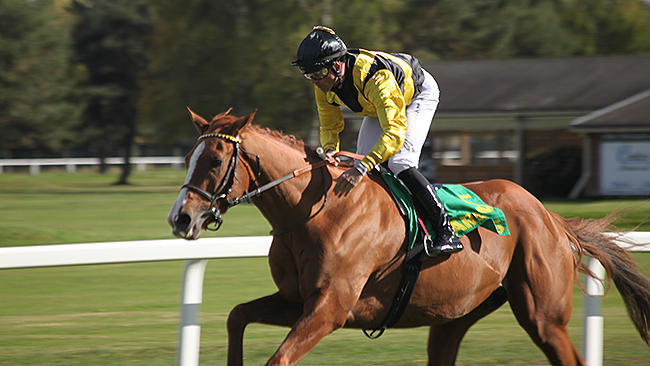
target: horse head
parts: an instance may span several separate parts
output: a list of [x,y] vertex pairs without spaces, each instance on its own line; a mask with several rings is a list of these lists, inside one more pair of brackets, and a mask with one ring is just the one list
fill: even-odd
[[[221,223],[221,217],[229,207],[229,195],[233,190],[237,175],[241,140],[238,136],[241,130],[250,124],[256,112],[240,118],[228,115],[231,109],[216,116],[209,122],[188,108],[193,123],[200,135],[196,144],[186,158],[187,175],[181,190],[168,215],[167,219],[175,236],[187,239],[199,239],[202,230],[207,228],[210,224],[215,223],[218,227]],[[237,190],[246,189],[237,186]]]

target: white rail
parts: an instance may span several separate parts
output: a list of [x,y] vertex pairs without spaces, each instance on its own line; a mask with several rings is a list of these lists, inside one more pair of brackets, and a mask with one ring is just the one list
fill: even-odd
[[[24,166],[29,167],[30,175],[39,175],[41,166],[65,166],[67,171],[71,173],[75,172],[77,166],[91,166],[100,164],[99,158],[36,158],[34,159],[0,159],[0,174],[4,173],[4,167],[15,166]],[[139,171],[145,171],[147,165],[154,165],[161,164],[170,165],[175,168],[180,168],[184,163],[184,157],[168,156],[166,157],[134,157],[130,158],[130,163],[135,165]],[[105,159],[105,163],[109,165],[120,165],[124,163],[124,158],[120,157],[110,157]]]
[[[180,239],[119,242],[29,246],[0,248],[0,269],[8,269],[99,264],[179,260],[187,260],[184,267],[180,303],[180,317],[177,364],[181,366],[194,366],[199,364],[200,328],[198,317],[202,301],[203,279],[207,259],[216,258],[251,257],[267,256],[272,238],[268,236],[250,237],[206,238],[195,241],[187,241]],[[588,366],[601,366],[603,350],[603,319],[599,309],[603,291],[601,283],[588,277],[585,286],[588,293],[585,297],[584,332],[584,355]],[[626,234],[624,238],[640,245],[631,246],[623,241],[618,244],[631,251],[650,252],[650,232],[635,232]],[[603,277],[603,271],[598,261],[591,259],[589,266]]]
[[199,314],[202,298],[204,273],[208,258],[256,257],[268,255],[272,236],[254,237],[203,238],[196,241],[188,241],[180,239],[120,242],[49,245],[0,248],[0,269],[6,269],[101,264],[176,260],[187,260],[183,269],[180,305],[180,318],[177,360],[179,366],[199,366],[200,334]]

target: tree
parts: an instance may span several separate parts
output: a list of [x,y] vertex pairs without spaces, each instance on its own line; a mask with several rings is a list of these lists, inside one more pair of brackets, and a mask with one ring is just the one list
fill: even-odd
[[425,59],[494,59],[520,57],[565,57],[579,55],[641,54],[650,52],[650,15],[648,3],[641,0],[506,0],[497,2],[490,0],[411,0],[402,14],[402,27],[398,36],[402,39],[405,49]]
[[493,59],[519,57],[550,57],[567,56],[575,53],[578,44],[565,25],[559,13],[558,0],[508,0],[496,2],[491,0],[442,0],[436,1],[412,0],[403,15],[401,35],[406,49],[423,59]]
[[563,0],[562,14],[567,25],[580,41],[581,48],[579,54],[586,55],[645,54],[650,53],[650,3],[639,0]]
[[201,114],[214,115],[233,107],[233,113],[241,115],[260,109],[255,122],[295,132],[300,129],[289,129],[290,122],[308,116],[314,104],[309,104],[309,91],[300,75],[290,68],[289,64],[301,37],[306,31],[305,23],[312,24],[313,15],[301,5],[302,1],[197,0],[187,3],[150,0],[158,25],[152,41],[152,61],[150,77],[145,81],[144,97],[140,105],[143,112],[143,122],[148,128],[145,138],[165,142],[176,141],[180,138],[194,139],[196,132],[187,121],[187,105]]
[[54,13],[51,1],[2,0],[0,6],[0,144],[5,149],[27,148],[45,151],[58,151],[70,147],[76,139],[75,134],[82,105],[72,93],[76,76],[68,64],[70,41],[68,29],[64,21]]
[[115,148],[120,149],[124,157],[124,163],[118,184],[126,184],[130,171],[130,157],[136,130],[136,106],[140,91],[138,80],[147,69],[148,63],[148,37],[154,28],[147,5],[142,0],[87,1],[82,2],[76,1],[72,2],[71,11],[78,19],[72,34],[74,42],[75,60],[86,66],[88,77],[83,88],[88,100],[88,106],[83,116],[86,138],[96,146],[98,156],[102,159],[101,171],[105,171],[106,167],[103,161],[108,151]]
[[382,47],[392,43],[389,30],[396,28],[397,19],[388,15],[400,5],[392,0],[374,1],[371,7],[363,1],[325,0],[290,0],[286,1],[266,0],[195,0],[189,3],[149,0],[158,23],[153,37],[151,75],[147,80],[141,105],[143,121],[147,126],[147,139],[168,142],[195,138],[196,132],[187,120],[186,105],[201,114],[217,114],[234,106],[234,114],[242,115],[258,109],[255,122],[304,137],[308,136],[315,117],[313,88],[290,63],[294,60],[299,43],[314,26],[323,22],[337,31],[351,47]]

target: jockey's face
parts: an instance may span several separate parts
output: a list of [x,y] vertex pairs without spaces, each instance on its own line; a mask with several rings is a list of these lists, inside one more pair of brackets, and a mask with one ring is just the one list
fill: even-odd
[[[329,72],[326,76],[320,79],[312,78],[309,79],[312,84],[319,88],[322,92],[326,93],[330,91],[339,81],[339,79],[334,72]],[[338,60],[332,67],[339,69],[342,75],[343,74],[342,69],[342,63]]]

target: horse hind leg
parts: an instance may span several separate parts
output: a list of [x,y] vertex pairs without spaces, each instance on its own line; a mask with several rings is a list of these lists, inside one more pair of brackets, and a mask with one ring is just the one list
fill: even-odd
[[584,361],[570,339],[567,327],[572,312],[573,270],[573,263],[569,260],[562,260],[560,255],[556,258],[539,258],[524,260],[523,250],[519,249],[515,251],[511,267],[504,283],[508,291],[511,308],[518,322],[536,344],[546,356],[552,365],[585,365]]
[[460,344],[464,336],[471,326],[481,319],[494,311],[500,307],[508,300],[508,296],[504,287],[499,287],[482,303],[476,308],[469,313],[462,317],[445,324],[430,327],[428,346],[428,366],[437,366],[454,365],[457,357]]
[[566,324],[552,319],[529,319],[517,316],[517,320],[526,331],[534,342],[542,351],[546,356],[552,365],[586,365],[579,353],[570,339]]

